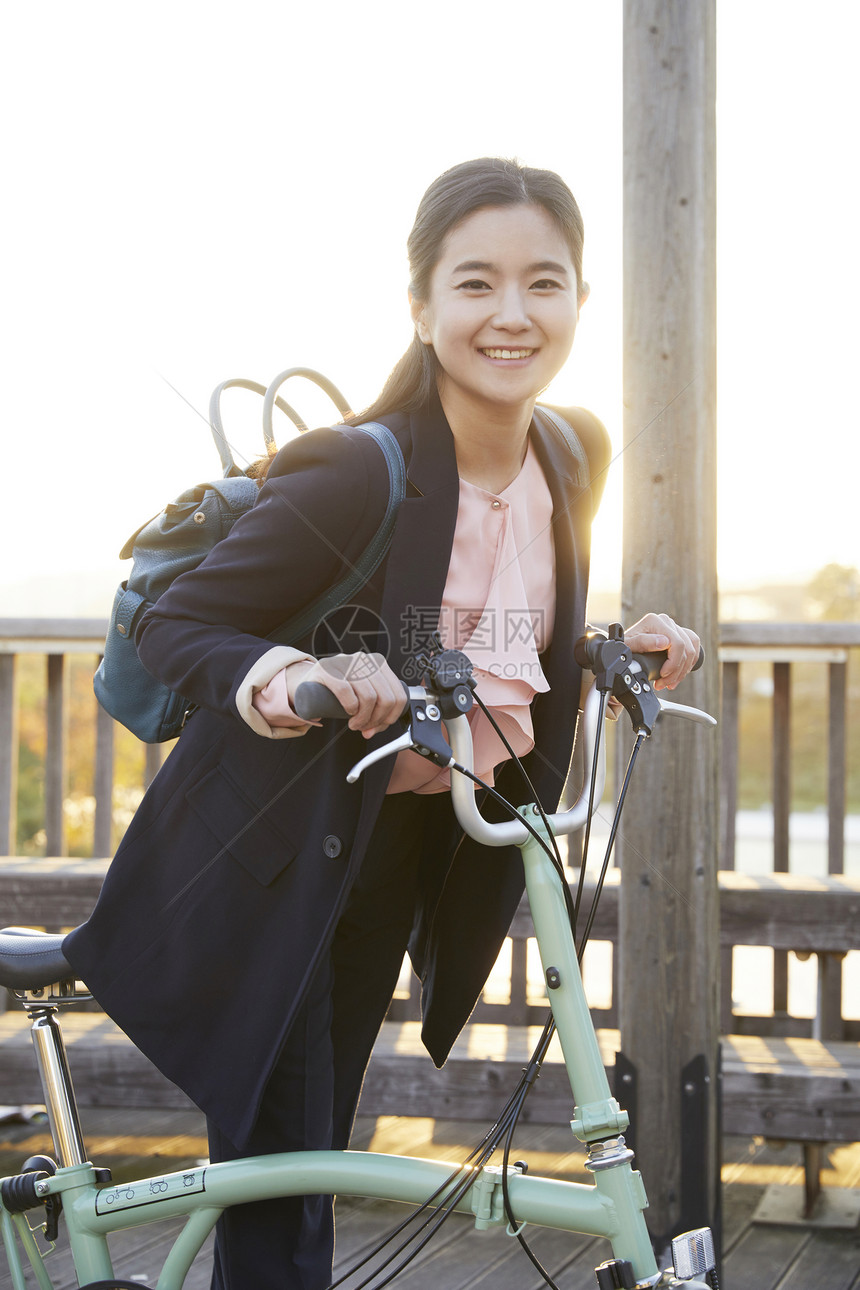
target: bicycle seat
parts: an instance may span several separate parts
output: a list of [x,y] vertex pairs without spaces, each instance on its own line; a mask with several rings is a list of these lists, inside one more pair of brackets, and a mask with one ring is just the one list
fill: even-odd
[[74,980],[75,973],[63,954],[61,946],[66,933],[48,933],[30,928],[9,927],[0,931],[0,986],[16,990],[27,990],[38,989],[61,981]]

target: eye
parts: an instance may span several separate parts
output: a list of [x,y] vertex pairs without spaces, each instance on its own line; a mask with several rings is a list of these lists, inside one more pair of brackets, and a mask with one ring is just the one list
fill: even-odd
[[477,279],[471,279],[457,284],[456,290],[480,292],[489,291],[490,287],[485,281]]
[[546,278],[537,281],[532,284],[532,290],[544,291],[557,290],[562,290],[562,284],[555,280]]

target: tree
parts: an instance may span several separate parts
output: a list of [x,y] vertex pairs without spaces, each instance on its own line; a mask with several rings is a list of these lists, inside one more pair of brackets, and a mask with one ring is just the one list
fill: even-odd
[[856,621],[860,616],[860,573],[857,568],[830,563],[814,575],[807,588],[807,594],[817,608],[819,617],[824,620],[833,621]]

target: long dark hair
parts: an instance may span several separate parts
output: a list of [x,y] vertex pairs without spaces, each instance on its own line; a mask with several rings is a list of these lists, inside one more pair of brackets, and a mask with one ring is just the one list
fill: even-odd
[[[582,264],[584,232],[581,214],[573,194],[560,177],[552,171],[527,167],[515,160],[491,157],[464,162],[446,171],[433,182],[422,197],[407,244],[410,272],[410,291],[416,300],[427,301],[431,276],[440,257],[447,234],[464,219],[482,208],[526,204],[541,205],[555,222],[568,245],[576,272],[578,295],[583,293]],[[438,363],[433,347],[424,344],[415,333],[407,351],[392,370],[378,398],[353,421],[373,420],[397,410],[412,412],[425,405],[435,391]]]

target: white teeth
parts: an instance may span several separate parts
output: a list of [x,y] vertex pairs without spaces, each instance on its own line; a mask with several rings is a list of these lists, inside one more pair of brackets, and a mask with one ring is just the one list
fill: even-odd
[[485,355],[493,359],[502,359],[506,360],[515,359],[521,359],[529,357],[534,351],[533,349],[507,350],[509,349],[490,349],[486,348],[482,350]]

